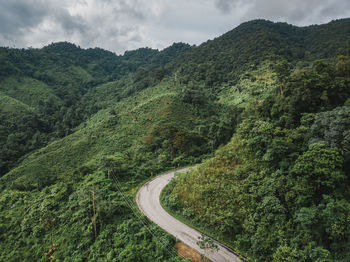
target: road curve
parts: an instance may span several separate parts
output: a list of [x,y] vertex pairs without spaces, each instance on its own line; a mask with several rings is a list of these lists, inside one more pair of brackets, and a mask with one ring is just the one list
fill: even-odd
[[[187,245],[204,255],[203,251],[196,243],[201,233],[176,219],[167,213],[162,207],[160,203],[160,196],[161,192],[174,176],[175,172],[183,172],[189,169],[185,168],[180,170],[169,172],[159,176],[144,184],[137,193],[136,198],[137,205],[143,214],[163,229]],[[211,260],[215,262],[243,262],[240,258],[220,243],[215,241],[219,248],[219,250],[206,255]]]

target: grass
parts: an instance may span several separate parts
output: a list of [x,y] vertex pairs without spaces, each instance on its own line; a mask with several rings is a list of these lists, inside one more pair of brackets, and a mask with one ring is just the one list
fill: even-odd
[[33,113],[33,111],[31,107],[24,103],[16,99],[6,95],[1,92],[0,93],[0,114],[3,114],[8,116],[10,114],[14,114]]
[[209,260],[205,258],[203,258],[203,256],[196,251],[185,244],[181,242],[177,242],[175,246],[176,246],[178,253],[179,256],[189,259],[191,259],[192,262],[208,262]]
[[204,226],[194,222],[186,218],[180,214],[174,211],[169,207],[166,205],[165,201],[165,197],[168,192],[167,191],[169,184],[162,190],[160,197],[160,202],[162,206],[167,212],[178,220],[202,233],[219,242],[223,244],[233,250],[234,250],[235,254],[240,257],[243,261],[249,261],[249,258],[248,258],[243,255],[233,246],[230,243],[229,239],[215,233],[204,227]]
[[37,107],[40,101],[45,101],[49,97],[54,100],[55,104],[59,104],[60,99],[54,94],[52,89],[44,83],[38,80],[27,77],[16,78],[14,77],[10,77],[5,80],[1,82],[0,91],[9,96],[22,102],[23,103],[32,107]]
[[54,141],[47,146],[26,157],[20,165],[2,178],[3,179],[12,181],[19,186],[24,183],[24,177],[32,176],[36,176],[38,172],[45,174],[53,179],[67,175],[71,175],[82,167],[91,167],[91,169],[97,169],[100,164],[101,159],[105,156],[112,155],[118,152],[134,151],[145,145],[144,138],[153,134],[152,130],[176,124],[179,128],[189,130],[193,129],[194,125],[194,117],[191,113],[191,108],[180,101],[176,95],[176,90],[169,90],[166,83],[144,90],[137,95],[123,100],[117,103],[112,107],[117,115],[110,114],[111,108],[101,110],[88,121],[84,124],[78,127],[74,133],[61,139]]

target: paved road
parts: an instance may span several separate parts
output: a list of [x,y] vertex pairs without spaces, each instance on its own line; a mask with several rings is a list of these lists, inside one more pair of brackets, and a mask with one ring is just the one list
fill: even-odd
[[[175,172],[174,172],[170,172],[159,176],[148,182],[141,187],[137,193],[136,200],[139,209],[151,220],[179,240],[186,244],[200,253],[204,254],[202,249],[196,244],[201,233],[184,224],[167,213],[162,207],[160,203],[160,194],[162,190],[170,181],[173,177]],[[215,262],[243,262],[240,258],[217,242],[215,243],[219,246],[219,250],[205,255],[211,260]],[[185,169],[177,170],[176,172],[184,172],[189,168],[183,168]]]

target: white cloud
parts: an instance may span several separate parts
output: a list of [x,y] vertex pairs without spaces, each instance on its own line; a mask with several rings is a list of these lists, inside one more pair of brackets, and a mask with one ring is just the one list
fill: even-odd
[[211,38],[218,36],[235,27],[242,22],[258,18],[262,18],[277,21],[283,21],[298,25],[304,25],[328,22],[332,19],[350,16],[350,2],[346,0],[241,0],[100,0],[0,0],[0,45],[5,46],[30,47],[41,47],[55,41],[68,41],[73,42],[83,47],[92,47],[96,46],[120,53],[126,50],[147,46],[155,48],[163,48],[170,45],[174,42],[187,42],[191,44],[198,44]]

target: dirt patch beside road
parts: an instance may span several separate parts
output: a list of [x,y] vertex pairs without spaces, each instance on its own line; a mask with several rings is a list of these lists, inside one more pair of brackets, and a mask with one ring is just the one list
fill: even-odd
[[175,246],[177,249],[178,256],[180,256],[187,259],[191,259],[194,262],[206,262],[210,260],[204,259],[203,259],[201,255],[193,249],[181,242],[177,242]]

